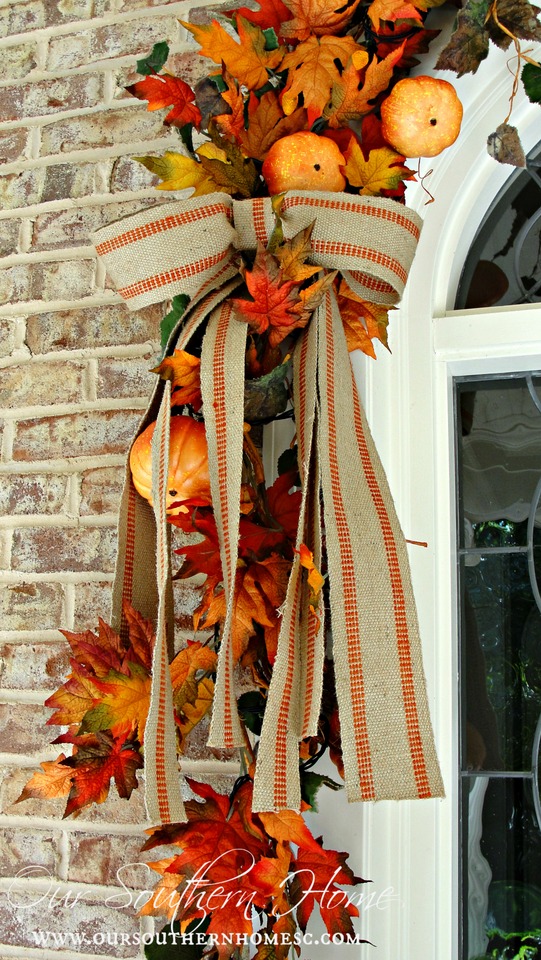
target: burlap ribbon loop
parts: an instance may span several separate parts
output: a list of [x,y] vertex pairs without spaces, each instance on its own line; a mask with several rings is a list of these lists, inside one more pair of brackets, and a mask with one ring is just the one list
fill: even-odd
[[[294,401],[303,492],[296,545],[307,544],[320,564],[324,529],[330,589],[331,625],[347,793],[351,800],[440,796],[443,792],[430,721],[407,552],[386,479],[360,407],[336,299],[331,291],[300,336],[294,351]],[[167,347],[186,346],[197,327],[206,321],[201,370],[203,409],[208,440],[212,498],[219,536],[227,609],[222,634],[210,742],[228,748],[243,743],[237,711],[231,643],[242,465],[243,378],[246,324],[238,322],[228,295],[238,282],[239,252],[267,243],[275,223],[270,197],[236,202],[220,193],[152,209],[104,228],[95,235],[97,251],[131,310],[185,292],[193,300]],[[417,214],[389,199],[301,191],[285,195],[281,213],[286,238],[313,222],[311,260],[326,269],[339,270],[362,297],[389,305],[399,301],[417,245],[421,222]],[[308,610],[306,585],[297,554],[289,582],[259,748],[254,787],[254,810],[300,808],[298,740],[315,733],[320,706],[324,652],[323,628]],[[121,524],[121,544],[132,545],[117,567],[116,616],[121,592],[126,599],[141,595],[136,583],[145,577],[134,518],[138,500],[128,475]],[[143,425],[156,415],[163,387],[158,384]],[[155,784],[163,782],[163,770],[150,778]]]

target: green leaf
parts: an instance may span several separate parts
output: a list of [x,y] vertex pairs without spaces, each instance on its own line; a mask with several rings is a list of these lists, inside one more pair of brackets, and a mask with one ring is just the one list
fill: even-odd
[[155,44],[149,56],[138,61],[136,67],[138,74],[145,75],[152,75],[157,73],[161,70],[168,58],[169,54],[169,47],[167,42],[163,41]]
[[541,64],[536,66],[527,62],[522,71],[521,76],[525,91],[531,102],[537,103],[541,102]]
[[262,30],[263,34],[265,38],[265,51],[271,51],[277,49],[279,46],[279,41],[274,28],[270,27]]
[[261,732],[266,700],[259,691],[252,691],[241,695],[237,701],[239,713],[247,728],[256,735],[260,735]]
[[181,127],[177,128],[180,137],[189,154],[192,156],[194,155],[193,134],[193,123],[187,123]]
[[318,774],[310,771],[303,771],[301,768],[301,795],[303,800],[308,803],[316,813],[318,809],[316,797],[320,787],[324,785],[335,791],[342,789],[342,784],[338,783],[327,776]]
[[182,317],[188,305],[190,298],[185,294],[179,294],[172,297],[172,309],[163,318],[160,325],[161,339],[161,344],[162,350],[165,350],[167,344],[170,336],[177,323]]
[[[145,946],[144,954],[147,960],[200,960],[206,947],[207,937],[203,943],[199,943],[198,939],[204,938],[198,935],[204,934],[210,923],[211,915],[192,922],[188,925],[183,940],[179,921],[168,924],[156,935],[156,941]],[[190,933],[192,935],[193,943],[188,942]]]

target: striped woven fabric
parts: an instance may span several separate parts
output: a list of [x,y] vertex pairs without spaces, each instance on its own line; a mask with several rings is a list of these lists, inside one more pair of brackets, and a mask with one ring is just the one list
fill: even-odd
[[[300,336],[294,351],[294,400],[303,495],[296,545],[308,544],[319,564],[324,533],[330,585],[330,622],[348,798],[354,800],[442,796],[443,791],[430,721],[415,607],[405,543],[384,473],[361,409],[336,301],[331,291]],[[275,222],[269,197],[236,202],[220,193],[205,197],[154,208],[104,228],[95,235],[96,248],[130,309],[183,292],[194,298],[167,348],[186,347],[196,328],[205,323],[201,375],[213,499],[228,603],[222,635],[210,740],[213,746],[233,747],[243,741],[236,709],[235,680],[230,638],[234,604],[242,451],[242,405],[246,325],[238,321],[228,295],[238,282],[239,252],[268,241]],[[391,200],[302,191],[286,195],[282,210],[285,237],[291,237],[315,220],[312,236],[313,262],[342,272],[353,289],[376,302],[395,305],[401,297],[422,225],[418,215]],[[298,741],[315,732],[320,707],[325,633],[307,609],[308,593],[297,555],[290,577],[256,765],[254,810],[299,809]],[[148,586],[149,572],[137,543],[141,529],[148,533],[148,518],[128,475],[123,505],[113,613],[120,623],[120,597],[144,599],[142,613],[157,613],[157,590]],[[153,783],[162,784],[173,759],[151,750],[152,762],[164,768],[152,772]],[[156,417],[164,382],[159,382],[141,427]],[[144,525],[133,518],[143,510]]]

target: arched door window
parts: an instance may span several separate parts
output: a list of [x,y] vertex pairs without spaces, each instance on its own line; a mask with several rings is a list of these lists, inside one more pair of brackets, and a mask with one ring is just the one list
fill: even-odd
[[[460,716],[460,803],[462,918],[462,960],[541,958],[541,804],[539,774],[541,735],[541,371],[538,357],[532,357],[532,367],[511,372],[454,376],[457,481]],[[514,173],[496,198],[479,229],[465,263],[455,305],[457,310],[517,306],[516,311],[505,310],[506,318],[519,326],[525,304],[541,303],[541,151],[538,147],[529,158],[527,168]]]

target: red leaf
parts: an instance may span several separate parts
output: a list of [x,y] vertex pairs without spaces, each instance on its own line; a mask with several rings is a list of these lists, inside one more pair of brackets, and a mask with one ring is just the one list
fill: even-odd
[[84,807],[94,802],[101,803],[105,801],[108,795],[111,781],[113,778],[120,797],[129,798],[133,789],[137,787],[136,771],[143,766],[142,756],[132,741],[116,741],[109,731],[101,731],[96,734],[89,734],[79,740],[79,745],[74,755],[63,762],[73,770],[73,782],[64,816],[80,811]]
[[188,123],[198,126],[201,120],[201,114],[194,102],[195,95],[190,86],[181,79],[168,75],[153,75],[126,88],[131,94],[140,99],[148,101],[148,110],[152,111],[170,106],[174,107],[166,116],[164,123],[181,127]]

